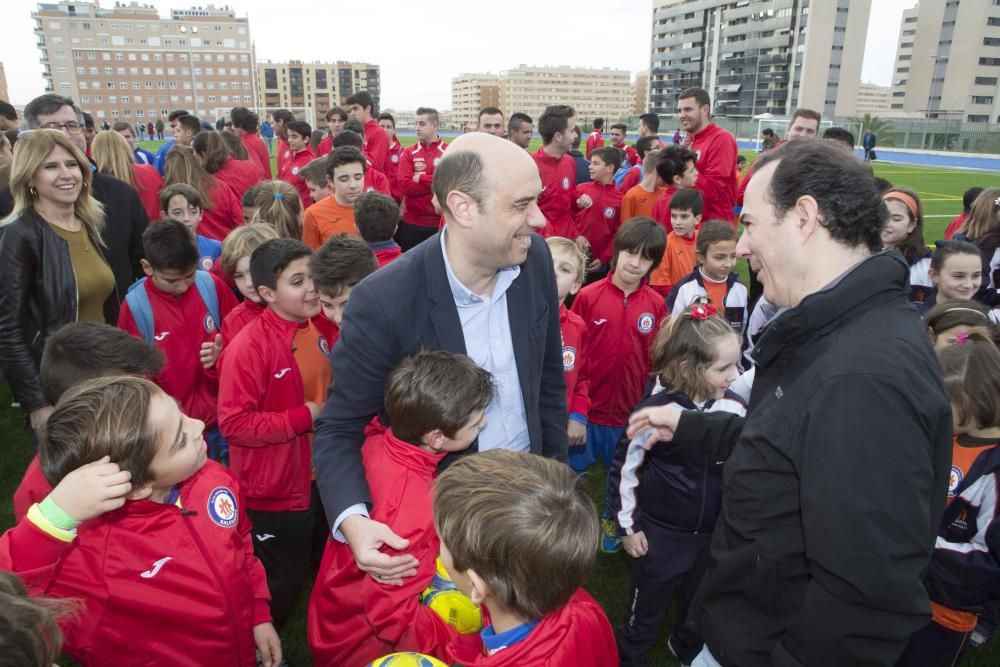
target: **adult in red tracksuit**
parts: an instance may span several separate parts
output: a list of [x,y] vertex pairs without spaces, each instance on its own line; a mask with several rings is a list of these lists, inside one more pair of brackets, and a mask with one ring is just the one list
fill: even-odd
[[358,568],[349,545],[328,539],[309,607],[307,634],[313,661],[323,665],[364,665],[386,654],[399,651],[415,651],[446,660],[445,647],[458,633],[436,613],[419,602],[418,597],[434,578],[440,544],[434,526],[432,502],[433,480],[444,453],[433,453],[395,437],[391,429],[368,436],[362,449],[363,460],[374,503],[370,517],[387,525],[398,535],[410,541],[406,551],[420,561],[416,575],[405,578],[402,586],[382,584]]
[[587,330],[586,324],[580,316],[568,309],[565,305],[560,305],[560,329],[562,341],[562,351],[566,388],[566,397],[567,411],[571,420],[575,418],[585,424],[589,416],[590,400],[589,392],[590,382],[589,370],[587,366],[588,359]]
[[260,172],[250,160],[237,160],[233,158],[227,158],[214,174],[216,179],[227,185],[231,190],[236,198],[241,200],[244,194],[255,185],[261,182]]
[[263,568],[253,552],[250,526],[237,482],[229,471],[209,459],[201,469],[179,485],[177,503],[160,503],[149,500],[128,501],[123,507],[78,525],[76,540],[62,541],[25,520],[0,549],[0,565],[9,558],[14,571],[27,569],[33,593],[49,597],[80,600],[83,608],[61,620],[65,652],[83,665],[143,665],[160,666],[188,664],[253,666],[257,663],[253,627],[270,621],[268,605],[269,596]]
[[[623,193],[616,188],[613,182],[606,184],[593,181],[577,186],[572,197],[574,204],[576,233],[585,237],[590,244],[592,258],[600,260],[602,267],[610,265],[614,237],[621,224],[620,215]],[[589,196],[592,203],[588,208],[577,208],[576,201],[583,195]]]
[[303,211],[314,203],[305,180],[298,172],[314,159],[315,155],[309,146],[302,150],[298,151],[285,160],[279,171],[278,178],[290,184],[298,191]]
[[585,154],[586,158],[589,160],[594,149],[604,147],[605,144],[603,135],[600,129],[595,128],[593,132],[589,134],[586,141]]
[[429,143],[422,141],[404,150],[398,170],[398,184],[403,196],[403,218],[397,231],[396,239],[403,251],[408,250],[436,233],[442,216],[434,210],[432,186],[434,172],[448,145],[439,137]]
[[231,230],[244,223],[242,206],[239,198],[237,198],[233,190],[221,180],[211,177],[214,182],[208,187],[208,191],[211,207],[203,210],[203,216],[198,228],[198,234],[205,237],[222,242]]
[[383,174],[388,174],[389,170],[387,164],[389,160],[389,139],[384,130],[375,118],[370,118],[364,125],[364,133],[362,150],[375,168]]
[[391,191],[390,195],[399,202],[402,198],[402,194],[399,188],[398,180],[398,170],[404,149],[394,133],[390,140],[388,151],[388,157],[385,175],[390,183]]
[[735,164],[738,151],[736,141],[732,134],[713,123],[708,123],[694,134],[690,149],[698,155],[697,165],[698,173],[696,188],[702,193],[704,202],[703,220],[721,220],[733,223],[737,189]]
[[[266,145],[260,137],[257,131],[250,132],[244,131],[240,131],[240,137],[241,141],[251,156],[252,161],[258,169],[260,179],[272,180],[272,172],[269,152]],[[283,149],[281,145],[282,140],[279,138],[279,154]],[[283,148],[287,150],[287,143]]]
[[548,223],[539,231],[544,237],[561,236],[575,240],[578,236],[573,219],[573,193],[575,186],[576,170],[575,161],[568,153],[556,158],[548,154],[544,147],[536,151],[532,156],[538,168],[542,184],[542,191],[537,203]]
[[[739,182],[737,190],[737,194],[735,204],[738,207],[742,207],[744,202],[745,191],[754,173],[757,158],[753,159],[748,168],[746,175]],[[760,154],[762,155],[780,146],[787,142],[784,140],[778,141],[771,149]],[[698,163],[699,171],[702,165]],[[700,170],[699,175],[700,178]]]

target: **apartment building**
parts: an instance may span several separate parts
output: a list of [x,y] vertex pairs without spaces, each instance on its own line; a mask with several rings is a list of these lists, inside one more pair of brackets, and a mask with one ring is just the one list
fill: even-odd
[[500,72],[499,101],[507,117],[514,112],[526,113],[536,120],[547,106],[554,104],[567,104],[575,108],[577,121],[584,123],[596,117],[603,117],[612,121],[626,119],[632,115],[635,104],[635,98],[630,71],[606,68],[542,67],[521,65],[516,68]]
[[307,63],[295,60],[286,62],[274,63],[270,61],[257,63],[257,77],[259,96],[257,106],[272,109],[287,107],[306,107],[306,120],[320,127],[325,127],[325,114],[332,107],[342,105],[345,98],[356,92],[367,91],[371,96],[376,109],[380,109],[380,66],[376,64],[344,61]]
[[477,126],[479,110],[488,107],[498,107],[500,103],[500,79],[498,75],[489,73],[465,73],[453,78],[451,83],[452,117],[453,122],[457,124],[459,128],[466,127],[473,129]]
[[765,113],[788,115],[797,107],[813,108],[827,116],[854,116],[871,4],[871,0],[654,0],[652,45],[650,58],[649,107],[657,113],[675,113],[677,93],[690,86],[706,88],[712,98],[714,114],[729,116],[751,116]]
[[641,115],[647,111],[648,88],[649,78],[649,73],[644,71],[636,73],[633,88],[633,96],[634,100],[633,113],[637,115]]
[[1000,0],[920,0],[914,8],[904,11],[899,33],[890,104],[890,111],[933,119],[962,120],[968,122],[1000,122]]
[[882,86],[872,83],[863,83],[859,84],[855,116],[863,116],[867,114],[874,116],[886,115],[889,111],[891,86]]
[[170,10],[168,17],[162,17],[153,5],[117,3],[108,9],[92,2],[65,2],[61,3],[39,3],[33,17],[47,91],[72,97],[99,123],[119,120],[148,122],[165,117],[171,110],[185,109],[208,121],[216,120],[216,109],[255,104],[253,44],[247,17],[238,17],[232,8],[209,6]]

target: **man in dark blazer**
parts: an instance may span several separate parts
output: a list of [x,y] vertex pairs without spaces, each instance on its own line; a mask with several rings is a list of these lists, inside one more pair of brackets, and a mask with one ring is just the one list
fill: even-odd
[[354,287],[332,357],[334,384],[315,428],[314,457],[318,486],[335,538],[347,538],[360,568],[387,583],[415,573],[416,560],[410,555],[390,556],[378,551],[383,544],[402,551],[408,544],[383,525],[366,518],[372,501],[364,475],[361,454],[365,426],[376,413],[385,419],[383,399],[385,380],[391,368],[402,358],[424,347],[468,354],[497,378],[499,393],[487,411],[488,425],[470,451],[497,447],[520,450],[565,460],[567,452],[565,389],[559,323],[559,307],[550,253],[537,231],[546,224],[537,204],[542,187],[532,158],[512,144],[485,133],[469,133],[453,142],[435,171],[433,190],[448,223],[446,228]]

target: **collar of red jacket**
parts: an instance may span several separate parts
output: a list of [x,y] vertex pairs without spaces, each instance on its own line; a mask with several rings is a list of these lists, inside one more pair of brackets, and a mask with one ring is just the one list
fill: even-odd
[[418,446],[402,440],[396,437],[390,426],[382,435],[386,454],[399,464],[415,472],[424,474],[428,477],[433,477],[439,464],[444,456],[445,452],[434,453],[425,450]]

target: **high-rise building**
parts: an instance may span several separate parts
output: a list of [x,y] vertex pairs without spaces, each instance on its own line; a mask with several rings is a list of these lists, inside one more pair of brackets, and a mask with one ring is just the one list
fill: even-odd
[[1000,122],[1000,3],[996,0],[920,0],[916,7],[904,11],[899,34],[890,105],[891,111],[931,118],[958,120],[969,122]]
[[460,127],[468,127],[473,129],[477,126],[479,110],[488,107],[498,107],[500,103],[500,95],[499,91],[500,81],[499,76],[491,73],[462,74],[452,79],[452,121]]
[[884,115],[889,112],[890,86],[882,86],[872,83],[860,83],[858,91],[855,116],[862,116],[868,114],[875,116]]
[[232,8],[210,5],[188,9],[171,9],[168,18],[161,17],[155,7],[134,2],[103,8],[92,2],[64,2],[38,4],[33,16],[47,91],[72,97],[100,123],[121,120],[145,123],[166,117],[171,110],[185,109],[208,121],[216,119],[216,109],[253,105],[255,100],[252,41],[247,17],[237,17]]
[[729,116],[749,116],[767,113],[786,116],[799,107],[811,108],[829,116],[850,116],[854,114],[872,0],[654,0],[652,47],[650,61],[650,108],[657,113],[675,113],[677,93],[690,86],[706,88],[712,98],[714,114]]
[[515,112],[526,113],[536,120],[547,106],[554,104],[566,104],[574,107],[577,122],[585,122],[599,116],[612,121],[625,119],[633,115],[634,95],[631,83],[631,73],[625,70],[562,67],[538,67],[521,65],[516,68],[501,72],[499,89],[500,108],[504,110],[506,117]]
[[640,115],[646,112],[648,108],[647,103],[648,93],[649,73],[645,71],[639,72],[635,75],[635,80],[633,85],[634,101],[633,113]]
[[356,92],[367,91],[371,96],[376,110],[380,108],[380,65],[340,61],[323,63],[319,62],[305,63],[293,60],[288,62],[274,63],[270,61],[257,63],[259,99],[258,106],[270,109],[285,107],[304,107],[315,111],[315,117],[308,119],[325,128],[325,112],[335,106],[341,106],[345,98]]
[[6,77],[3,63],[0,61],[0,100],[6,101],[10,101]]

